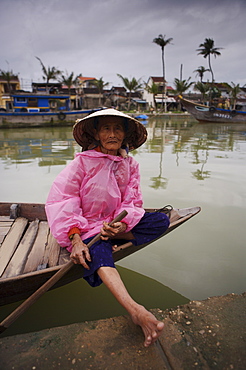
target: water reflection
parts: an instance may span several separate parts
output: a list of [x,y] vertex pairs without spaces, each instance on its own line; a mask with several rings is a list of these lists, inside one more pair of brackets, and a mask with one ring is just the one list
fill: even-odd
[[73,138],[71,134],[71,128],[67,132],[59,128],[54,130],[55,129],[16,130],[13,132],[12,130],[0,131],[0,156],[7,169],[13,162],[14,164],[37,162],[38,167],[39,166],[66,165],[67,161],[72,159],[74,155],[75,145]]
[[[166,121],[162,122],[161,123],[161,128],[160,132],[157,131],[158,132],[157,136],[158,138],[158,134],[160,134],[160,144],[159,142],[160,150],[160,156],[159,171],[159,175],[155,177],[151,177],[152,185],[150,185],[152,188],[157,189],[159,188],[166,189],[168,183],[168,179],[162,176],[163,166],[163,153],[165,144],[166,132]],[[154,122],[151,132],[152,136],[150,141],[150,139],[148,141],[150,144],[154,141],[156,132],[156,121],[155,119]],[[152,126],[149,126],[149,132]],[[157,145],[154,142],[154,146]],[[156,148],[154,147],[154,152]],[[149,134],[149,139],[150,137],[150,135]]]
[[[148,134],[148,140],[147,144],[149,153],[160,153],[159,168],[159,175],[151,178],[152,183],[151,187],[156,189],[161,188],[165,189],[167,187],[168,179],[162,176],[163,168],[163,158],[165,150],[168,146],[172,146],[172,152],[176,158],[176,165],[179,166],[180,154],[183,153],[187,156],[192,152],[192,164],[199,166],[196,170],[192,172],[192,176],[198,180],[205,180],[211,176],[211,172],[207,167],[209,160],[209,153],[214,151],[229,152],[236,150],[240,150],[239,145],[239,141],[245,141],[246,133],[246,125],[242,124],[233,125],[225,124],[200,124],[191,121],[175,122],[171,120],[167,120],[152,118],[147,126]],[[224,156],[216,154],[217,159]]]
[[[197,180],[203,180],[210,177],[211,172],[207,167],[209,160],[210,153],[214,151],[219,152],[232,152],[240,149],[240,141],[246,141],[246,129],[245,125],[213,124],[206,124],[202,125],[192,121],[180,121],[166,120],[159,118],[151,118],[146,126],[148,133],[148,140],[139,150],[138,152],[159,153],[158,175],[151,177],[152,188],[156,189],[160,188],[165,189],[168,183],[168,178],[163,176],[163,163],[166,149],[171,146],[171,152],[175,155],[176,161],[176,166],[180,166],[180,154],[184,154],[189,157],[192,153],[192,164],[199,165],[197,169],[191,173]],[[38,166],[45,166],[66,165],[67,161],[72,160],[75,153],[81,149],[78,146],[74,141],[70,127],[64,128],[51,128],[8,130],[0,130],[0,158],[6,169],[13,164],[29,163],[36,162]],[[226,158],[226,155],[216,153],[217,158]]]

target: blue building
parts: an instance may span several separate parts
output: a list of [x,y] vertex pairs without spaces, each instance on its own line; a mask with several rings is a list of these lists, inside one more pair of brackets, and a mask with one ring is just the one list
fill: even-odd
[[40,112],[61,111],[70,111],[70,100],[69,95],[47,94],[22,93],[17,93],[15,94],[11,94],[13,101],[13,110],[16,112]]

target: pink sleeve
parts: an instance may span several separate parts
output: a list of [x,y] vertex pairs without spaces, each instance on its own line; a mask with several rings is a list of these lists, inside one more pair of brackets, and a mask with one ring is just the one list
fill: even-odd
[[84,174],[80,159],[78,156],[64,168],[62,172],[58,175],[53,184],[49,193],[45,207],[48,221],[52,233],[62,247],[67,247],[70,243],[68,235],[71,228],[75,227],[79,228],[83,232],[87,231],[88,224],[87,220],[83,216],[81,206],[80,189]]
[[142,199],[142,195],[140,187],[140,177],[139,164],[131,157],[130,170],[130,179],[125,191],[121,204],[120,208],[115,211],[114,217],[118,215],[121,211],[126,210],[128,213],[126,217],[121,221],[126,223],[127,227],[126,232],[130,231],[140,220],[143,216],[145,212],[142,207],[143,203]]

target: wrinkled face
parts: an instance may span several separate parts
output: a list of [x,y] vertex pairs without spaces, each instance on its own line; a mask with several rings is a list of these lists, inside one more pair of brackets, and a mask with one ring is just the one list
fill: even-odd
[[125,133],[124,128],[123,121],[120,117],[109,116],[107,117],[102,117],[99,119],[99,123],[97,131],[95,138],[100,141],[101,147],[102,152],[106,154],[117,155],[118,151],[120,148],[125,137]]

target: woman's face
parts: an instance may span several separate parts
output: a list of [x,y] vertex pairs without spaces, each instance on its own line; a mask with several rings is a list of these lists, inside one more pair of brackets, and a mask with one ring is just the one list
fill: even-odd
[[117,155],[119,149],[120,149],[125,136],[124,126],[121,118],[110,116],[108,117],[100,117],[99,122],[98,129],[96,135],[95,134],[96,139],[100,141],[101,147],[102,152],[106,154]]

